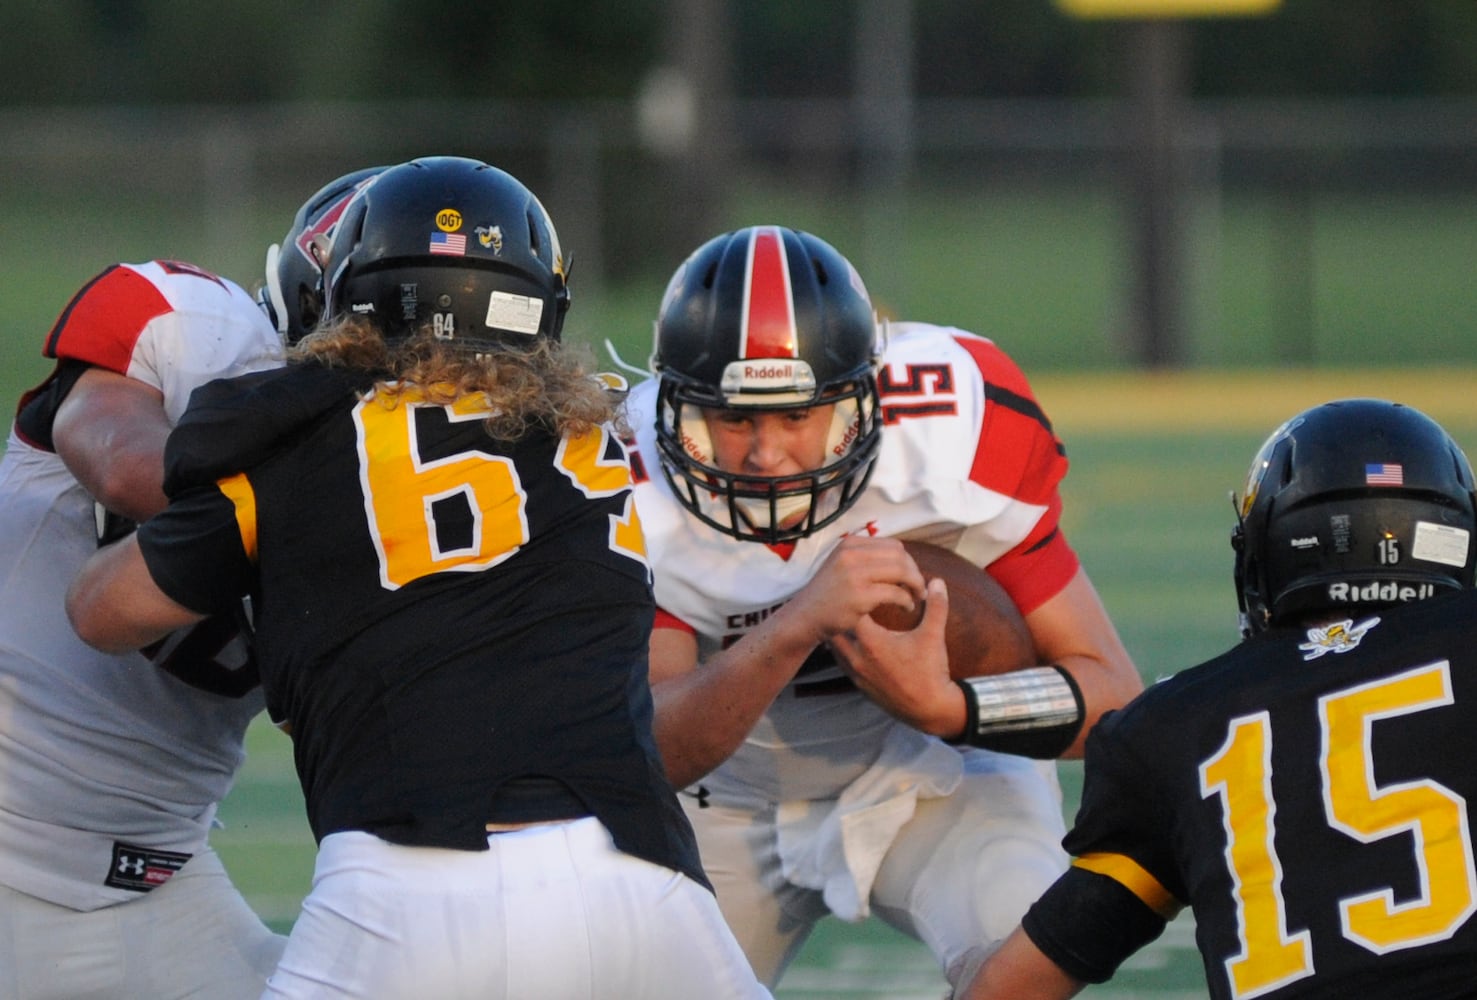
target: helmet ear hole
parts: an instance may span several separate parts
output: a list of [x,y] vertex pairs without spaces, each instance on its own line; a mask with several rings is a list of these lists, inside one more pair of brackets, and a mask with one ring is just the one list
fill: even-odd
[[300,288],[298,311],[304,331],[309,332],[317,325],[321,312],[319,296],[311,293],[305,288]]
[[1282,462],[1280,479],[1278,485],[1279,489],[1285,488],[1293,481],[1296,456],[1296,443],[1292,442],[1289,447],[1290,451],[1286,461]]
[[528,233],[529,246],[535,255],[540,254],[542,250],[541,243],[541,235],[535,218],[531,212],[525,216]]

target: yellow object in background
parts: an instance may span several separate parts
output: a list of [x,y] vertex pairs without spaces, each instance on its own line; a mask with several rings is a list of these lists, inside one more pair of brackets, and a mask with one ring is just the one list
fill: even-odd
[[1085,18],[1175,18],[1183,17],[1257,16],[1271,13],[1280,6],[1281,0],[1056,0],[1057,6],[1070,16]]

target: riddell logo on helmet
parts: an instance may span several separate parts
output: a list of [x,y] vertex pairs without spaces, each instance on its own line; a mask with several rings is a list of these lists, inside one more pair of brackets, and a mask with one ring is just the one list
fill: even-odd
[[796,378],[796,367],[791,364],[745,364],[742,372],[744,381],[773,382],[792,384]]
[[684,451],[692,458],[698,461],[706,464],[709,460],[705,451],[693,437],[687,433],[683,433],[681,438]]
[[832,454],[839,457],[845,455],[860,433],[860,419],[852,421],[842,438],[832,449]]
[[1429,598],[1435,594],[1435,586],[1429,583],[1416,585],[1377,581],[1362,585],[1345,582],[1331,583],[1326,594],[1331,601],[1343,603],[1364,602],[1404,602]]

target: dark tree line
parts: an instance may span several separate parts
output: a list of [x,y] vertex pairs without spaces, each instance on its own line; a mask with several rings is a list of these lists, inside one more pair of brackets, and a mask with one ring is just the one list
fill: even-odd
[[[655,63],[672,60],[670,27],[683,0],[565,0],[556,4],[517,0],[322,0],[309,4],[286,0],[15,0],[0,7],[0,102],[16,105],[223,103],[402,98],[521,99],[628,98]],[[1477,93],[1477,5],[1467,0],[1283,0],[1275,15],[1263,18],[1203,20],[1191,24],[1196,96],[1445,96]],[[915,35],[914,84],[919,97],[1097,96],[1117,91],[1121,74],[1113,41],[1122,23],[1072,21],[1049,0],[912,0]],[[725,29],[731,41],[732,87],[740,97],[832,96],[850,92],[859,71],[852,61],[856,0],[729,0]]]

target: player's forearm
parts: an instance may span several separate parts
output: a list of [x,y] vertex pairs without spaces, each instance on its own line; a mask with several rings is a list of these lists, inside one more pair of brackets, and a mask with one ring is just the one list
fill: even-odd
[[763,710],[752,712],[743,705],[728,699],[723,692],[701,675],[708,672],[704,669],[661,683],[653,688],[654,712],[654,734],[669,780],[674,787],[681,788],[701,779],[734,752]]
[[1061,755],[1065,759],[1081,759],[1088,732],[1105,712],[1121,707],[1143,691],[1143,682],[1136,671],[1128,664],[1107,664],[1093,657],[1061,657],[1061,666],[1071,674],[1082,695],[1084,719],[1080,731],[1070,747]]
[[1079,731],[1060,756],[1080,759],[1087,734],[1103,713],[1125,704],[1143,690],[1142,680],[1085,571],[1080,569],[1062,590],[1026,616],[1041,663],[1057,664],[1069,675],[1081,696],[1083,720]]
[[951,741],[1039,759],[1080,759],[1088,731],[1104,712],[1121,705],[1140,689],[1135,675],[1134,684],[1125,686],[1095,667],[1084,668],[1079,664],[1048,664],[958,681],[946,678],[915,686],[906,701],[883,701],[859,681],[864,690],[896,716],[922,731]]
[[83,641],[102,651],[116,653],[139,649],[177,629],[201,620],[204,616],[180,605],[162,593],[154,583],[139,551],[136,536],[129,537],[99,551],[85,565],[71,585],[66,600],[66,611],[75,631]]
[[969,984],[961,984],[954,994],[954,1000],[1068,1000],[1080,993],[1086,984],[1070,976],[1043,954],[1018,927],[1005,942],[983,965]]
[[776,697],[793,678],[817,644],[807,624],[796,616],[785,616],[782,609],[755,630],[690,671],[652,685],[655,710],[654,733],[672,785],[680,788],[697,781],[727,759],[739,746]]
[[162,405],[162,394],[138,380],[100,369],[91,369],[83,375],[59,408],[53,429],[53,438],[57,453],[89,494],[113,514],[141,521],[163,509],[167,502],[161,486],[163,449],[170,427]]

